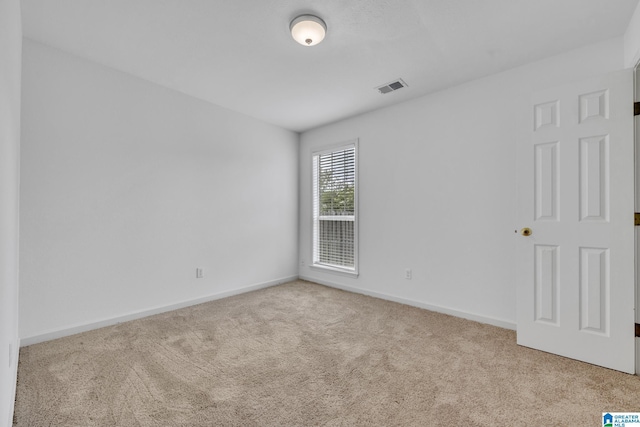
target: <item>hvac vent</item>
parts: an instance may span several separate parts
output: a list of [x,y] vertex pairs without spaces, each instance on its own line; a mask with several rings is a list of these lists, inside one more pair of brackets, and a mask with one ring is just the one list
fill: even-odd
[[382,94],[386,94],[404,87],[408,86],[401,78],[397,80],[381,86],[377,87],[377,90]]

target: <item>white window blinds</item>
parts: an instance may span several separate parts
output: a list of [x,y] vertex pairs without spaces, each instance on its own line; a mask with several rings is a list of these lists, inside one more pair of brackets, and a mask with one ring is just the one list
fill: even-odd
[[323,266],[356,272],[356,236],[357,232],[356,223],[357,178],[356,169],[356,148],[354,143],[328,151],[313,154],[313,263],[317,266]]

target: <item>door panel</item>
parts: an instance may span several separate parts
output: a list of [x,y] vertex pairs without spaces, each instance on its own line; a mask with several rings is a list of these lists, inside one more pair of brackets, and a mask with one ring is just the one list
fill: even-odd
[[635,372],[634,359],[634,153],[632,104],[633,100],[632,71],[625,70],[581,82],[537,92],[531,98],[529,137],[521,139],[518,149],[519,193],[518,206],[520,227],[530,227],[533,233],[528,236],[518,235],[518,304],[517,327],[519,344],[630,373]]
[[535,220],[558,221],[559,195],[558,164],[558,141],[534,145],[535,151],[535,186],[534,191],[535,203]]
[[558,246],[550,245],[535,245],[535,258],[534,262],[535,266],[534,278],[535,294],[535,322],[546,323],[557,326],[559,317],[558,310],[559,306],[558,281]]

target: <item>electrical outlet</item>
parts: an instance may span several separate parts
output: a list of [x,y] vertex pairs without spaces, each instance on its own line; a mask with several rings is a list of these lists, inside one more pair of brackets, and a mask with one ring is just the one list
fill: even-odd
[[196,268],[196,278],[203,278],[204,276],[203,269],[201,268]]
[[304,259],[303,258],[300,262],[300,264],[303,268],[306,264]]
[[405,279],[410,280],[412,279],[412,270],[410,269],[405,269]]

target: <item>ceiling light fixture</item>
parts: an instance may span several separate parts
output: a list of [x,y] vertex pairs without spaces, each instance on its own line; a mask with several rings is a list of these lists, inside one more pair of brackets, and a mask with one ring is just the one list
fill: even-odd
[[293,38],[299,43],[305,46],[312,46],[321,42],[325,36],[327,28],[326,23],[319,17],[312,15],[301,15],[292,20],[290,24],[290,30]]

